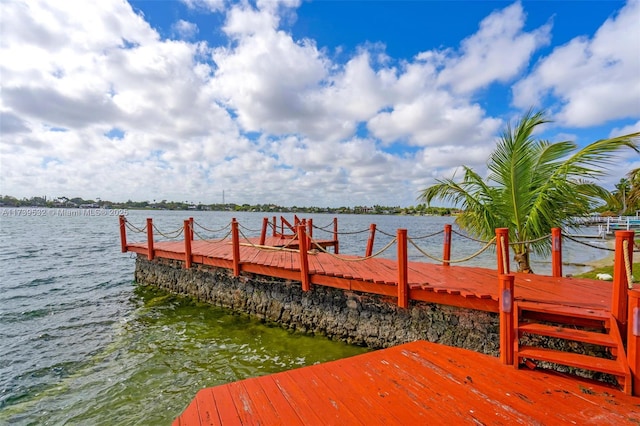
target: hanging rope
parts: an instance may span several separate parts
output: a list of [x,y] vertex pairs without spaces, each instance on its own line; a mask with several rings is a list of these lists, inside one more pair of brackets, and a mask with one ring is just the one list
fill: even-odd
[[193,224],[199,227],[208,232],[215,233],[221,232],[222,231],[228,228],[230,228],[231,224],[230,222],[225,225],[224,227],[217,229],[209,229],[201,225],[201,224],[194,220]]
[[596,249],[610,251],[614,252],[616,250],[611,248],[598,246],[582,241],[579,240],[568,235],[563,234],[563,238],[566,238],[576,243],[581,244],[588,247]]
[[[214,239],[214,240],[207,238],[199,234],[197,231],[193,230],[194,235],[198,237],[200,240],[204,240],[212,242],[221,242],[225,240],[230,234],[231,236],[231,230],[229,229],[227,233],[222,237],[218,239]],[[223,229],[227,228],[225,227],[226,228],[221,228]]]
[[415,243],[413,238],[408,238],[408,241],[421,253],[425,256],[435,261],[440,263],[444,262],[451,263],[460,263],[468,261],[478,256],[488,249],[491,245],[495,243],[497,237],[495,237],[486,243],[483,247],[473,254],[464,258],[452,260],[445,260],[441,258],[437,258],[429,254],[423,250]]
[[146,231],[146,223],[145,226],[143,228],[139,228],[132,224],[125,218],[125,224],[129,230],[130,230],[141,233],[145,233]]
[[346,258],[335,254],[328,251],[328,250],[312,240],[312,245],[315,245],[318,249],[318,250],[323,252],[337,259],[347,262],[358,262],[367,260],[376,257],[380,255],[391,247],[398,240],[395,238],[386,245],[381,249],[375,253],[369,256],[353,258]]
[[413,237],[414,240],[418,240],[423,239],[430,238],[444,233],[444,230],[441,230],[430,234],[418,237]]
[[[485,244],[487,243],[487,241],[474,238],[456,231],[457,230],[452,229],[451,231],[452,233],[469,240],[480,243]],[[495,237],[494,239],[491,241],[495,241]]]
[[501,248],[502,252],[503,268],[504,273],[508,272],[508,263],[507,251],[506,253],[507,248],[505,242],[504,236],[501,236]]
[[530,244],[544,240],[550,238],[552,234],[547,234],[547,235],[540,237],[536,239],[523,241],[512,242],[511,241],[509,245],[512,246],[522,244]]
[[[296,233],[284,246],[278,247],[270,246],[255,244],[239,229],[239,234],[248,242],[244,243],[240,243],[240,245],[252,247],[262,250],[279,251],[290,251],[297,252],[300,250],[294,249],[290,249],[288,248],[293,242],[298,240],[298,234]],[[228,232],[230,233],[226,235],[228,235],[232,232]]]
[[[325,226],[322,227],[316,226],[314,223],[313,228],[321,230],[325,230],[331,227],[333,227],[334,223],[333,221],[331,222]],[[327,232],[331,232],[333,231],[329,231]]]
[[175,239],[177,238],[183,233],[184,229],[183,227],[176,229],[176,230],[165,233],[164,233],[157,228],[155,224],[152,226],[156,233],[168,239]]
[[626,274],[627,278],[628,288],[631,289],[633,288],[633,284],[631,264],[629,254],[629,241],[624,239],[623,244],[623,251],[625,264]]
[[238,222],[238,226],[246,231],[251,232],[260,232],[263,230],[261,229],[251,229],[244,226]]

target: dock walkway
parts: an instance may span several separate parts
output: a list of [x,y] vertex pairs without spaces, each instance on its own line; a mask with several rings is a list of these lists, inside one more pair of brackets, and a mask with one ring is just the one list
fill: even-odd
[[640,400],[596,383],[585,384],[551,372],[517,370],[501,364],[497,358],[462,349],[422,341],[418,341],[349,358],[227,384],[201,390],[187,408],[174,422],[173,426],[212,425],[371,425],[471,424],[498,425],[513,424],[536,425],[573,424],[582,425],[636,425],[640,423]]

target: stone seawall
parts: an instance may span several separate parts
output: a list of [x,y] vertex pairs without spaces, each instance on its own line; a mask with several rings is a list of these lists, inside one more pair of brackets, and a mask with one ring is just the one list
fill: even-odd
[[181,261],[158,259],[151,261],[139,255],[136,260],[135,281],[140,284],[155,286],[177,294],[188,295],[211,304],[228,308],[301,332],[323,335],[332,339],[373,348],[384,348],[420,339],[465,348],[495,356],[499,355],[499,320],[497,314],[448,306],[412,301],[408,309],[398,308],[395,299],[370,294],[312,285],[310,292],[303,292],[299,281],[290,281],[244,273],[235,278],[230,270],[199,265],[185,270]]

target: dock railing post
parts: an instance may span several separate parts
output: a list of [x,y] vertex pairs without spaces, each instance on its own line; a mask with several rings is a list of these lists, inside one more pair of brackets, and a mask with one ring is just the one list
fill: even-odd
[[398,295],[398,306],[402,308],[407,308],[409,299],[408,282],[408,262],[407,239],[407,229],[397,229],[397,246],[398,268],[398,287],[397,291]]
[[334,248],[334,252],[335,254],[339,254],[339,250],[338,231],[338,222],[337,217],[334,217],[333,222],[333,234]]
[[369,235],[366,248],[365,257],[369,257],[372,256],[375,237],[376,227],[376,223],[371,223],[369,229]]
[[275,237],[277,236],[277,220],[276,216],[273,216],[272,220],[273,226],[273,231],[272,236]]
[[640,396],[640,313],[640,289],[637,288],[628,290],[628,319],[629,325],[627,335],[627,359],[632,375],[632,396]]
[[561,228],[551,228],[552,238],[552,277],[562,277],[562,233]]
[[[635,231],[616,231],[615,236],[615,256],[613,274],[613,280],[612,297],[611,312],[618,322],[622,330],[626,330],[627,318],[627,294],[631,277],[627,275],[626,263],[625,258],[629,260],[630,267],[632,266],[634,237]],[[625,254],[625,245],[627,246]]]
[[307,238],[305,230],[306,225],[304,222],[296,226],[298,229],[299,246],[300,260],[300,266],[301,280],[302,290],[306,292],[310,290],[309,273],[308,257],[308,253]]
[[153,260],[154,258],[154,244],[153,227],[152,218],[147,218],[147,236],[148,260]]
[[126,219],[124,215],[119,215],[119,225],[120,231],[121,245],[121,249],[122,253],[123,253],[127,252],[127,248],[126,227]]
[[261,232],[260,237],[259,245],[264,245],[266,240],[266,235],[268,224],[269,221],[267,217],[264,217],[263,219]]
[[496,234],[496,243],[497,265],[498,274],[510,274],[509,255],[510,252],[509,247],[509,228],[498,228],[495,230]]
[[236,218],[232,218],[231,228],[232,238],[233,262],[233,273],[236,278],[240,275],[240,251],[239,236],[238,223]]
[[195,218],[191,217],[189,219],[189,234],[185,233],[185,239],[188,234],[190,240],[193,241],[194,239],[194,219]]
[[443,266],[450,266],[451,247],[452,229],[451,224],[444,224],[444,231],[443,254]]
[[184,233],[185,237],[184,241],[185,245],[185,268],[189,269],[191,267],[192,259],[192,245],[191,247],[192,238],[187,237],[192,234],[192,218],[189,219],[184,221]]
[[510,274],[500,274],[499,277],[500,290],[499,297],[500,333],[500,359],[503,364],[508,365],[512,365],[514,361],[514,282],[514,275]]
[[307,233],[310,240],[313,238],[313,220],[314,219],[310,218],[306,220],[307,222]]

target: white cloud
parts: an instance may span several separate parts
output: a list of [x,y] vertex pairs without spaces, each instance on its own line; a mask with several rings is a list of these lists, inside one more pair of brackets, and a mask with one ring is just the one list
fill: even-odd
[[178,35],[180,39],[191,39],[195,37],[199,31],[198,27],[196,24],[180,19],[172,25],[172,29],[174,34]]
[[565,125],[580,127],[587,127],[601,124],[613,119],[626,118],[635,118],[640,116],[640,55],[638,51],[638,42],[640,38],[640,1],[630,0],[617,15],[607,20],[599,29],[591,39],[585,36],[576,37],[567,44],[555,48],[551,54],[540,61],[531,75],[514,85],[514,105],[525,108],[531,105],[540,105],[550,96],[558,99],[562,103],[556,114],[556,120]]

